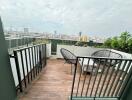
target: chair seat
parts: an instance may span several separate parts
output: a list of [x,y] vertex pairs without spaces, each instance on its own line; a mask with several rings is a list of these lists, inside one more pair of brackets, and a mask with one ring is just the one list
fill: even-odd
[[79,62],[81,66],[82,70],[83,73],[84,71],[87,72],[96,72],[97,66],[96,62],[95,64],[94,62],[91,58],[90,60],[87,58],[82,59],[84,58],[82,58],[81,57]]
[[76,59],[68,59],[66,62],[70,64],[76,64]]
[[60,51],[62,55],[63,56],[67,63],[71,64],[75,64],[76,62],[77,57],[72,53],[68,50],[63,48],[62,47]]

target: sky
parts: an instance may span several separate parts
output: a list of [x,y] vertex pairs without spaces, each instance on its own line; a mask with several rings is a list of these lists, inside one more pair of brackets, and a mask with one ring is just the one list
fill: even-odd
[[21,30],[25,27],[29,27],[29,31],[42,32],[49,32],[53,33],[55,31],[58,33],[73,34],[77,34],[81,31],[83,35],[84,34],[95,36],[101,36],[101,37],[105,36],[109,37],[110,36],[115,36],[120,34],[121,32],[126,31],[132,33],[132,0],[0,0],[0,15],[2,19],[3,23],[4,29],[10,29],[10,27],[14,29],[15,30]]

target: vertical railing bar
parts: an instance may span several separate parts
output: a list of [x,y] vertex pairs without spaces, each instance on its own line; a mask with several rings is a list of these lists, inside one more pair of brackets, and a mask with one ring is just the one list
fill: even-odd
[[27,87],[26,82],[25,72],[23,60],[22,49],[20,52],[21,57],[22,67],[24,79],[25,89]]
[[20,92],[23,92],[21,80],[21,76],[20,71],[18,58],[17,53],[17,51],[13,51],[15,58],[16,69],[18,77],[19,86],[20,88]]
[[[96,75],[94,79],[93,86],[92,84],[92,89],[90,95],[91,97],[92,95],[92,94],[95,84],[96,78],[97,80],[98,71],[100,67],[100,63],[101,63],[99,59],[99,64],[97,66],[97,72],[94,74]],[[94,96],[95,96],[95,95],[94,94]]]
[[[97,97],[97,93],[99,89],[99,87],[103,74],[103,73],[105,69],[104,68],[106,66],[106,61],[107,61],[107,59],[105,59],[105,62],[104,61],[102,66],[102,71],[101,71],[101,74],[99,78],[99,81],[97,85],[97,88],[95,92],[95,97]],[[100,60],[102,60],[101,58]],[[102,62],[100,61],[100,62]],[[102,63],[101,64],[102,64]]]
[[40,66],[41,68],[40,62],[41,58],[40,60],[40,44],[38,47],[38,66],[39,64],[38,69],[38,74],[40,71]]
[[[105,82],[107,78],[107,76],[108,74],[106,74],[103,80],[103,81],[99,94],[99,98],[101,95],[102,91],[104,87]],[[106,73],[108,73],[109,69],[108,71],[109,68],[107,68]],[[106,59],[106,64],[108,61],[108,59]],[[107,63],[105,67],[106,69],[107,65]],[[111,63],[111,62],[110,61],[110,63]],[[104,70],[105,70],[105,69],[104,68]]]
[[39,55],[40,65],[40,72],[42,69],[42,44],[39,49],[39,54],[40,56]]
[[42,67],[41,60],[41,44],[39,47],[39,52],[38,50],[39,55],[38,60],[39,58],[39,72],[40,72]]
[[122,64],[122,60],[120,60],[120,62],[118,66],[117,65],[117,69],[115,75],[115,76],[112,83],[113,85],[114,87],[112,92],[112,88],[111,91],[111,97],[112,97],[116,87],[115,88],[116,84],[115,86],[114,83],[117,84],[118,84],[118,81],[116,81],[118,77],[117,74],[118,76],[120,65]]
[[37,68],[36,67],[37,67],[36,54],[36,46],[34,46],[34,54],[35,64],[35,73],[37,77]]
[[[125,73],[125,77],[124,77],[126,81],[125,80],[120,89],[121,89],[119,94],[119,96],[121,96],[121,94],[123,94],[124,91],[124,89],[126,86],[129,77],[128,76],[130,76],[131,73],[130,73],[130,71],[129,71],[128,75],[126,76],[128,70],[126,71],[126,73]],[[131,65],[132,61],[129,61],[129,63],[127,67],[128,67],[129,70],[129,66]],[[132,66],[131,66],[130,70],[132,70]],[[125,77],[126,77],[126,78]]]
[[43,53],[43,47],[42,49],[43,45],[41,45],[41,59],[42,61]]
[[37,46],[35,46],[35,54],[36,66],[35,65],[36,71],[36,77],[38,75],[37,70],[38,72],[38,67],[37,54],[38,54],[37,51]]
[[[113,80],[108,88],[108,91],[107,96],[111,95],[110,94],[110,93],[112,86],[112,82],[115,80]],[[109,78],[110,78],[111,81],[111,78],[114,72],[114,67],[112,65],[112,70]],[[115,60],[115,65],[117,62],[117,60]]]
[[34,53],[34,47],[31,48],[32,55],[32,59],[33,71],[33,75],[35,79],[35,66],[34,55],[33,51]]
[[36,47],[36,72],[38,75],[38,44]]
[[37,51],[36,49],[37,53],[37,73],[39,73],[39,44],[37,47]]
[[38,47],[38,74],[40,71],[41,66],[40,63],[40,44]]
[[[105,96],[107,89],[109,85],[111,77],[110,79],[110,75],[109,75],[108,80],[108,81],[105,88],[103,94],[103,98]],[[108,73],[106,74],[109,74],[110,70],[111,65],[112,61],[110,58],[110,62],[108,66]]]
[[45,67],[47,64],[47,59],[46,61],[47,57],[46,53],[47,55],[46,51],[47,45],[45,43]]
[[28,65],[27,56],[27,52],[25,48],[24,52],[25,50],[25,55],[26,67],[27,71],[28,83],[30,83],[29,76],[29,72]]
[[[84,81],[83,84],[81,94],[82,97],[84,86],[87,75],[87,73],[85,73]],[[87,72],[89,65],[88,67],[90,59],[89,57],[88,59],[86,71]],[[85,66],[84,65],[84,67],[85,67]]]
[[41,51],[41,55],[42,67],[43,69],[44,64],[43,53],[44,55],[43,46],[42,44]]
[[43,53],[42,58],[43,62],[42,60],[43,63],[43,67],[45,67],[45,62],[44,51],[45,53],[44,49],[44,45],[42,45],[42,51]]
[[86,94],[86,98],[87,97],[88,91],[91,81],[93,72],[95,62],[94,60],[92,67],[92,72],[91,70],[92,74],[91,72],[90,77],[88,83]]
[[81,75],[83,70],[82,70],[84,59],[85,58],[82,58],[82,62],[80,76],[79,74],[79,79],[77,87],[76,98],[78,94],[78,91],[80,84]]
[[43,47],[42,49],[43,46],[41,44],[41,71],[43,67],[43,57],[42,59],[43,55]]
[[[118,94],[118,92],[120,88],[120,82],[118,82],[118,84],[116,85],[116,89],[115,89],[115,96],[118,96],[116,94]],[[122,71],[124,70],[127,63],[127,61],[125,60],[124,64],[123,64]],[[121,71],[119,76],[118,81],[120,81],[120,79],[122,75],[122,72]],[[124,79],[124,78],[123,79]],[[118,85],[119,84],[119,85]]]
[[30,72],[31,76],[30,74],[31,78],[31,82],[32,80],[32,72],[31,61],[31,57],[30,48],[28,48],[29,58],[30,70]]
[[39,55],[40,67],[40,72],[42,69],[42,64],[41,53],[41,46],[38,48],[40,48],[39,51]]
[[72,86],[71,95],[70,100],[72,100],[73,93],[75,82],[75,80],[77,68],[78,59],[79,59],[77,56],[75,67],[73,79]]

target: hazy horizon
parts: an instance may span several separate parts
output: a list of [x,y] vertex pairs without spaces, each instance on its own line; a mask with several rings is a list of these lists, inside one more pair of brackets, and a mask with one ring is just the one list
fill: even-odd
[[1,5],[0,8],[0,15],[2,19],[4,27],[4,29],[8,29],[12,26],[14,29],[21,30],[25,27],[29,28],[30,31],[47,32],[54,33],[52,32],[57,31],[57,33],[74,34],[81,32],[84,34],[86,34],[94,36],[107,37],[119,35],[121,32],[125,31],[132,32],[132,19],[131,21],[132,15],[132,1],[130,0],[112,0],[108,1],[104,0],[81,0],[83,1],[75,0],[37,0],[39,1],[33,0],[0,0]]

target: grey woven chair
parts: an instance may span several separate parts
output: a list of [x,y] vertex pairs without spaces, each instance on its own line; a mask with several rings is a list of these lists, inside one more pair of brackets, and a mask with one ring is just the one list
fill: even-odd
[[[118,53],[114,52],[113,51],[104,49],[105,50],[99,50],[93,53],[91,56],[96,57],[104,57],[108,58],[121,59],[122,57],[122,55]],[[118,59],[116,62],[114,61],[110,64],[113,66],[114,66],[119,63]],[[101,63],[104,63],[105,59],[101,59]],[[93,60],[97,63],[98,63],[98,59],[94,60],[96,59]],[[109,60],[108,59],[107,64],[109,64]]]
[[66,49],[62,48],[61,47],[60,51],[62,55],[66,62],[66,63],[71,64],[71,75],[72,73],[72,65],[75,65],[76,64],[76,60],[77,58],[73,53]]

